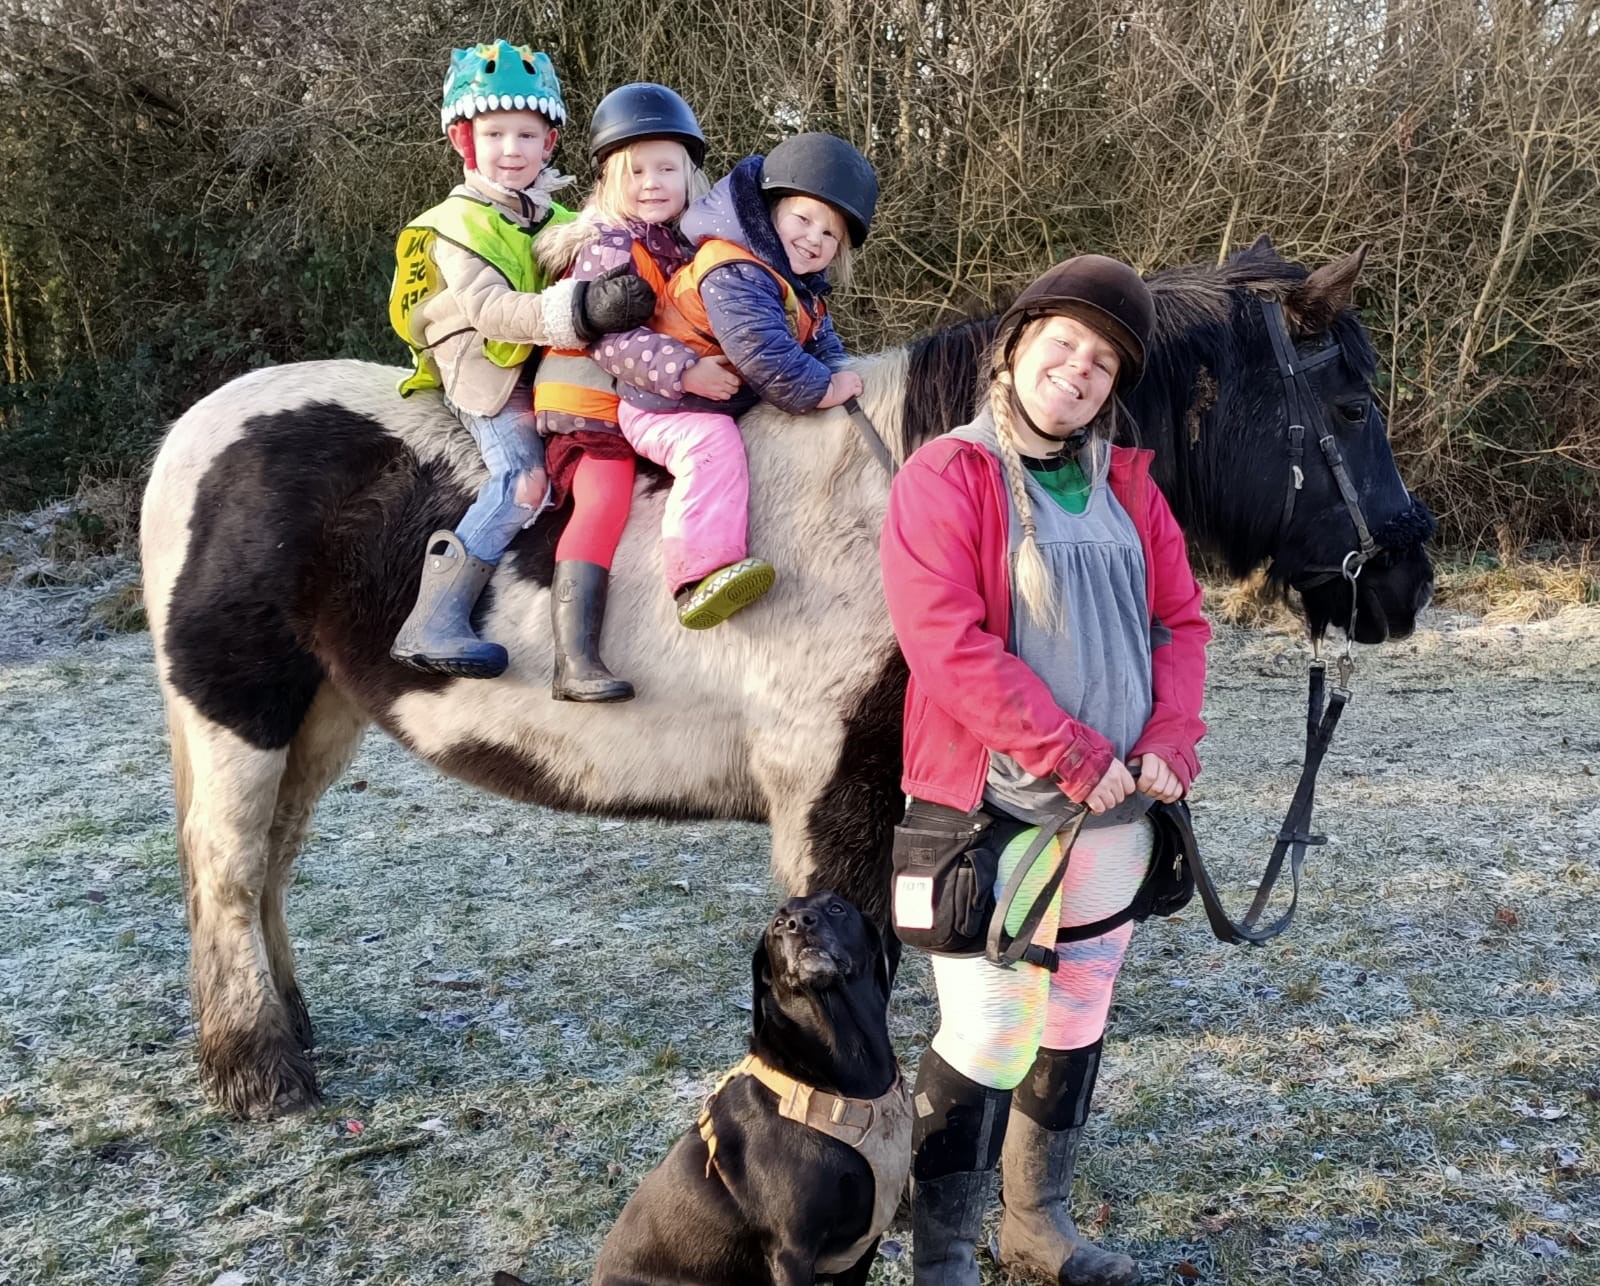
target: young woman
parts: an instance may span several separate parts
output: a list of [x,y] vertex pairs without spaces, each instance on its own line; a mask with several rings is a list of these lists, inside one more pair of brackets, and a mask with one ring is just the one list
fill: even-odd
[[[920,448],[894,480],[880,550],[890,612],[909,668],[904,753],[909,825],[971,831],[976,809],[1014,824],[1000,857],[997,893],[1045,825],[1084,805],[1089,814],[1033,942],[1057,953],[1057,969],[1025,960],[1005,969],[982,957],[933,956],[942,1022],[917,1072],[913,1175],[914,1277],[917,1286],[977,1286],[976,1244],[997,1161],[1006,1176],[999,1246],[1002,1265],[1014,1277],[1079,1286],[1119,1286],[1139,1279],[1135,1263],[1080,1238],[1069,1210],[1078,1143],[1093,1091],[1112,990],[1133,926],[1058,947],[1057,930],[1092,923],[1129,905],[1150,866],[1153,832],[1144,814],[1149,799],[1176,800],[1196,776],[1207,628],[1181,532],[1149,474],[1150,453],[1113,445],[1123,412],[1115,394],[1139,380],[1154,319],[1149,292],[1130,266],[1099,256],[1081,256],[1057,265],[1027,288],[999,322],[985,407],[972,423]],[[1063,855],[1058,836],[1025,879],[1006,928],[1013,933]]]

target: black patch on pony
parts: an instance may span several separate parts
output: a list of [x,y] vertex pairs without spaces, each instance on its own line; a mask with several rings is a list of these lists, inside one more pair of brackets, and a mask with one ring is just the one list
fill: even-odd
[[908,669],[898,648],[886,655],[872,684],[863,692],[845,720],[845,733],[834,774],[816,799],[807,822],[814,858],[809,891],[833,889],[854,903],[864,915],[882,925],[887,924],[889,859],[893,828],[903,812],[902,771],[902,718]]
[[332,403],[249,418],[242,438],[221,450],[198,486],[184,565],[175,583],[165,641],[169,682],[207,717],[260,749],[279,749],[291,741],[325,675],[312,634],[319,598],[343,569],[329,561],[329,534],[346,514],[353,490],[394,466],[404,447],[374,420]]
[[[606,816],[661,819],[673,821],[710,820],[768,821],[765,805],[758,797],[740,798],[728,794],[713,807],[697,807],[685,801],[650,798],[620,801],[609,797],[602,805],[569,787],[538,760],[500,744],[476,740],[455,743],[441,753],[430,757],[430,761],[444,773],[483,789],[517,801],[570,812],[604,812]],[[626,726],[619,726],[619,735],[626,735]]]

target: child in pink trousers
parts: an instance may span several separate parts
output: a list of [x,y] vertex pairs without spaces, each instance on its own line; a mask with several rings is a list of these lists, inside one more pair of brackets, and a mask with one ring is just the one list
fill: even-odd
[[[683,625],[696,630],[715,626],[771,589],[776,571],[747,548],[749,481],[743,442],[734,418],[762,400],[794,415],[836,406],[863,391],[859,376],[841,369],[846,355],[827,315],[828,269],[844,275],[851,250],[866,240],[879,188],[872,164],[850,144],[832,135],[811,133],[784,140],[769,155],[748,157],[684,214],[680,227],[697,249],[693,260],[672,278],[649,329],[675,342],[633,352],[607,338],[591,349],[598,363],[618,377],[620,430],[639,454],[667,468],[675,477],[663,521],[662,546],[666,577]],[[734,395],[721,402],[661,388],[685,347],[703,361],[724,355],[740,381]]]
[[[682,344],[642,327],[605,336],[606,344],[547,351],[538,369],[533,402],[538,430],[547,443],[549,475],[558,504],[570,495],[573,509],[557,545],[552,590],[552,622],[555,653],[552,694],[556,700],[598,702],[631,700],[633,686],[609,671],[599,652],[610,566],[626,524],[634,488],[635,451],[619,430],[617,378],[664,398],[727,398],[739,383],[724,359],[704,357]],[[624,273],[646,281],[658,297],[666,292],[669,278],[692,259],[694,249],[678,234],[678,220],[691,202],[709,189],[700,169],[706,143],[690,105],[668,87],[640,81],[611,91],[596,108],[590,126],[590,154],[597,173],[595,188],[575,220],[545,230],[535,247],[545,269],[584,282]]]

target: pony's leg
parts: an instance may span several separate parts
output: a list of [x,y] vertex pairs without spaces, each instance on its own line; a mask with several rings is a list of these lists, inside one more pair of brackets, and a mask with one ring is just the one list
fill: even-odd
[[368,721],[358,708],[329,684],[323,684],[289,747],[287,763],[279,785],[270,834],[266,876],[260,903],[261,925],[273,982],[286,1007],[300,1048],[309,1054],[314,1044],[312,1026],[304,999],[295,977],[292,951],[284,914],[284,894],[317,802],[355,757]]
[[784,735],[768,747],[768,761],[784,756],[780,772],[753,755],[752,762],[768,795],[771,817],[774,873],[793,895],[829,888],[850,899],[882,928],[888,924],[891,836],[905,809],[901,783],[901,717],[906,671],[897,649],[882,658],[873,680],[857,691],[827,754],[808,747],[807,738]]
[[767,801],[771,838],[771,860],[773,876],[791,897],[829,889],[847,898],[881,927],[887,924],[890,844],[894,825],[900,820],[904,801],[899,784],[899,745],[897,724],[882,754],[866,753],[847,731],[842,745],[832,754],[812,754],[801,739],[782,734],[754,747],[750,765]]
[[261,749],[201,715],[179,697],[168,700],[178,801],[178,844],[185,880],[191,942],[190,977],[192,1010],[199,1035],[199,1058],[203,1082],[225,1109],[240,1118],[260,1118],[313,1106],[318,1097],[314,1069],[274,978],[260,913],[271,855],[271,835],[280,786],[289,758],[289,749]]

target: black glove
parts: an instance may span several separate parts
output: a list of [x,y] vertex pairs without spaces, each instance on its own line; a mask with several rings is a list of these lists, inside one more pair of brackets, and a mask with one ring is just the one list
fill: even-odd
[[592,344],[603,335],[633,330],[647,323],[656,309],[656,295],[650,284],[633,272],[631,265],[620,265],[591,281],[578,283],[574,296],[574,329],[585,345]]

